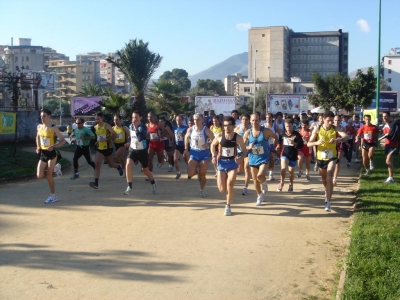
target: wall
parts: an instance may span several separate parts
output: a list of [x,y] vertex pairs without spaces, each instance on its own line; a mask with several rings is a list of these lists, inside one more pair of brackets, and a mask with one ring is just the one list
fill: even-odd
[[[36,129],[38,124],[40,113],[39,111],[21,111],[17,113],[17,125],[18,141],[34,141],[36,136]],[[13,142],[15,138],[15,134],[7,134],[5,135],[0,135],[0,143],[9,142]]]

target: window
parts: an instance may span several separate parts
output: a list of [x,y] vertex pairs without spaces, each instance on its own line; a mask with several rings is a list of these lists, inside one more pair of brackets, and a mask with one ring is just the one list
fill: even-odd
[[391,65],[392,65],[392,60],[388,60],[388,64]]
[[29,62],[29,56],[26,56],[26,62]]
[[18,56],[15,56],[15,62],[18,62]]
[[348,47],[346,46],[344,46],[344,51],[348,51]]
[[391,73],[391,69],[388,69],[388,73]]
[[262,37],[265,37],[265,34],[262,34]]
[[309,93],[313,93],[313,88],[306,88],[306,92]]
[[388,78],[387,81],[388,82],[390,83],[391,82],[391,78]]
[[244,92],[250,93],[251,90],[250,87],[245,87],[244,90]]

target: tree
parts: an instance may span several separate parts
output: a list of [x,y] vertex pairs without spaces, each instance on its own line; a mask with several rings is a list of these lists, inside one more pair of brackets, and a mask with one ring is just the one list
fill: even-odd
[[372,102],[375,95],[376,81],[373,68],[370,67],[365,75],[360,69],[358,69],[355,77],[350,81],[349,86],[349,99],[353,107],[360,106],[364,108],[369,106]]
[[308,98],[310,103],[316,106],[320,106],[326,110],[330,110],[332,106],[336,111],[343,108],[347,109],[351,109],[353,106],[349,100],[348,89],[350,80],[348,76],[344,74],[340,73],[331,74],[323,78],[320,73],[314,72],[312,76],[312,82],[314,83],[316,94],[310,95]]
[[[45,101],[44,100],[43,107],[45,109],[47,109],[51,111],[53,116],[59,116],[60,114],[60,100],[58,99],[50,99]],[[61,103],[62,115],[69,116],[71,115],[71,109],[70,105],[68,101],[62,100]]]
[[183,69],[178,69],[176,68],[171,71],[165,71],[159,78],[159,80],[170,80],[172,81],[181,88],[182,92],[186,92],[190,89],[191,85],[191,81],[188,79],[188,75],[187,71]]
[[187,113],[190,109],[190,104],[179,99],[182,97],[182,87],[174,80],[161,79],[156,82],[153,82],[154,88],[149,89],[151,93],[148,99],[148,104],[156,110],[156,113],[166,112],[170,115],[175,114],[180,114]]
[[193,99],[197,96],[214,96],[216,93],[220,96],[225,96],[226,94],[225,88],[223,82],[220,80],[203,79],[199,79],[196,86],[191,90],[189,94]]
[[141,40],[134,39],[129,42],[124,48],[116,52],[119,57],[114,59],[110,57],[106,58],[107,61],[115,65],[127,78],[133,88],[135,99],[132,106],[132,111],[138,111],[145,114],[146,107],[145,96],[145,92],[149,81],[159,66],[163,58],[159,54],[151,52],[148,48],[148,43],[145,43]]
[[113,115],[117,114],[122,116],[123,117],[124,117],[129,109],[128,106],[131,96],[129,95],[124,96],[124,95],[115,92],[110,89],[106,89],[104,90],[106,97],[102,98],[100,105],[105,108],[105,113]]
[[88,83],[90,84],[82,86],[82,91],[76,94],[79,96],[87,97],[90,96],[104,96],[105,94],[105,92],[102,87],[101,87],[96,84]]
[[392,91],[392,87],[388,85],[385,79],[383,78],[381,78],[380,81],[380,90],[383,91]]

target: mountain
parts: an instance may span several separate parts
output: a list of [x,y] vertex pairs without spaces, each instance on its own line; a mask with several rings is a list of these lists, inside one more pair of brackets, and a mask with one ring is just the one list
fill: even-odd
[[205,70],[193,75],[191,75],[187,78],[191,79],[192,87],[196,86],[198,79],[206,79],[219,80],[223,81],[225,76],[232,75],[236,73],[242,73],[242,75],[248,75],[248,52],[243,53],[232,56],[224,61],[217,64]]
[[[356,76],[357,70],[353,70],[355,71],[349,72],[348,76],[349,74],[350,79],[352,79]],[[366,74],[368,70],[369,67],[364,67],[366,68],[360,68],[362,72]],[[376,75],[378,70],[377,66],[374,66],[373,69],[376,77]]]

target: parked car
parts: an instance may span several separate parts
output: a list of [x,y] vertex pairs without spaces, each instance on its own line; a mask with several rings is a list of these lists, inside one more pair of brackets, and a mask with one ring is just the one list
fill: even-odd
[[67,129],[67,124],[63,124],[65,125],[61,125],[57,126],[61,132],[65,132]]
[[96,125],[96,121],[87,121],[84,123],[84,127],[89,128],[87,129],[91,129]]

